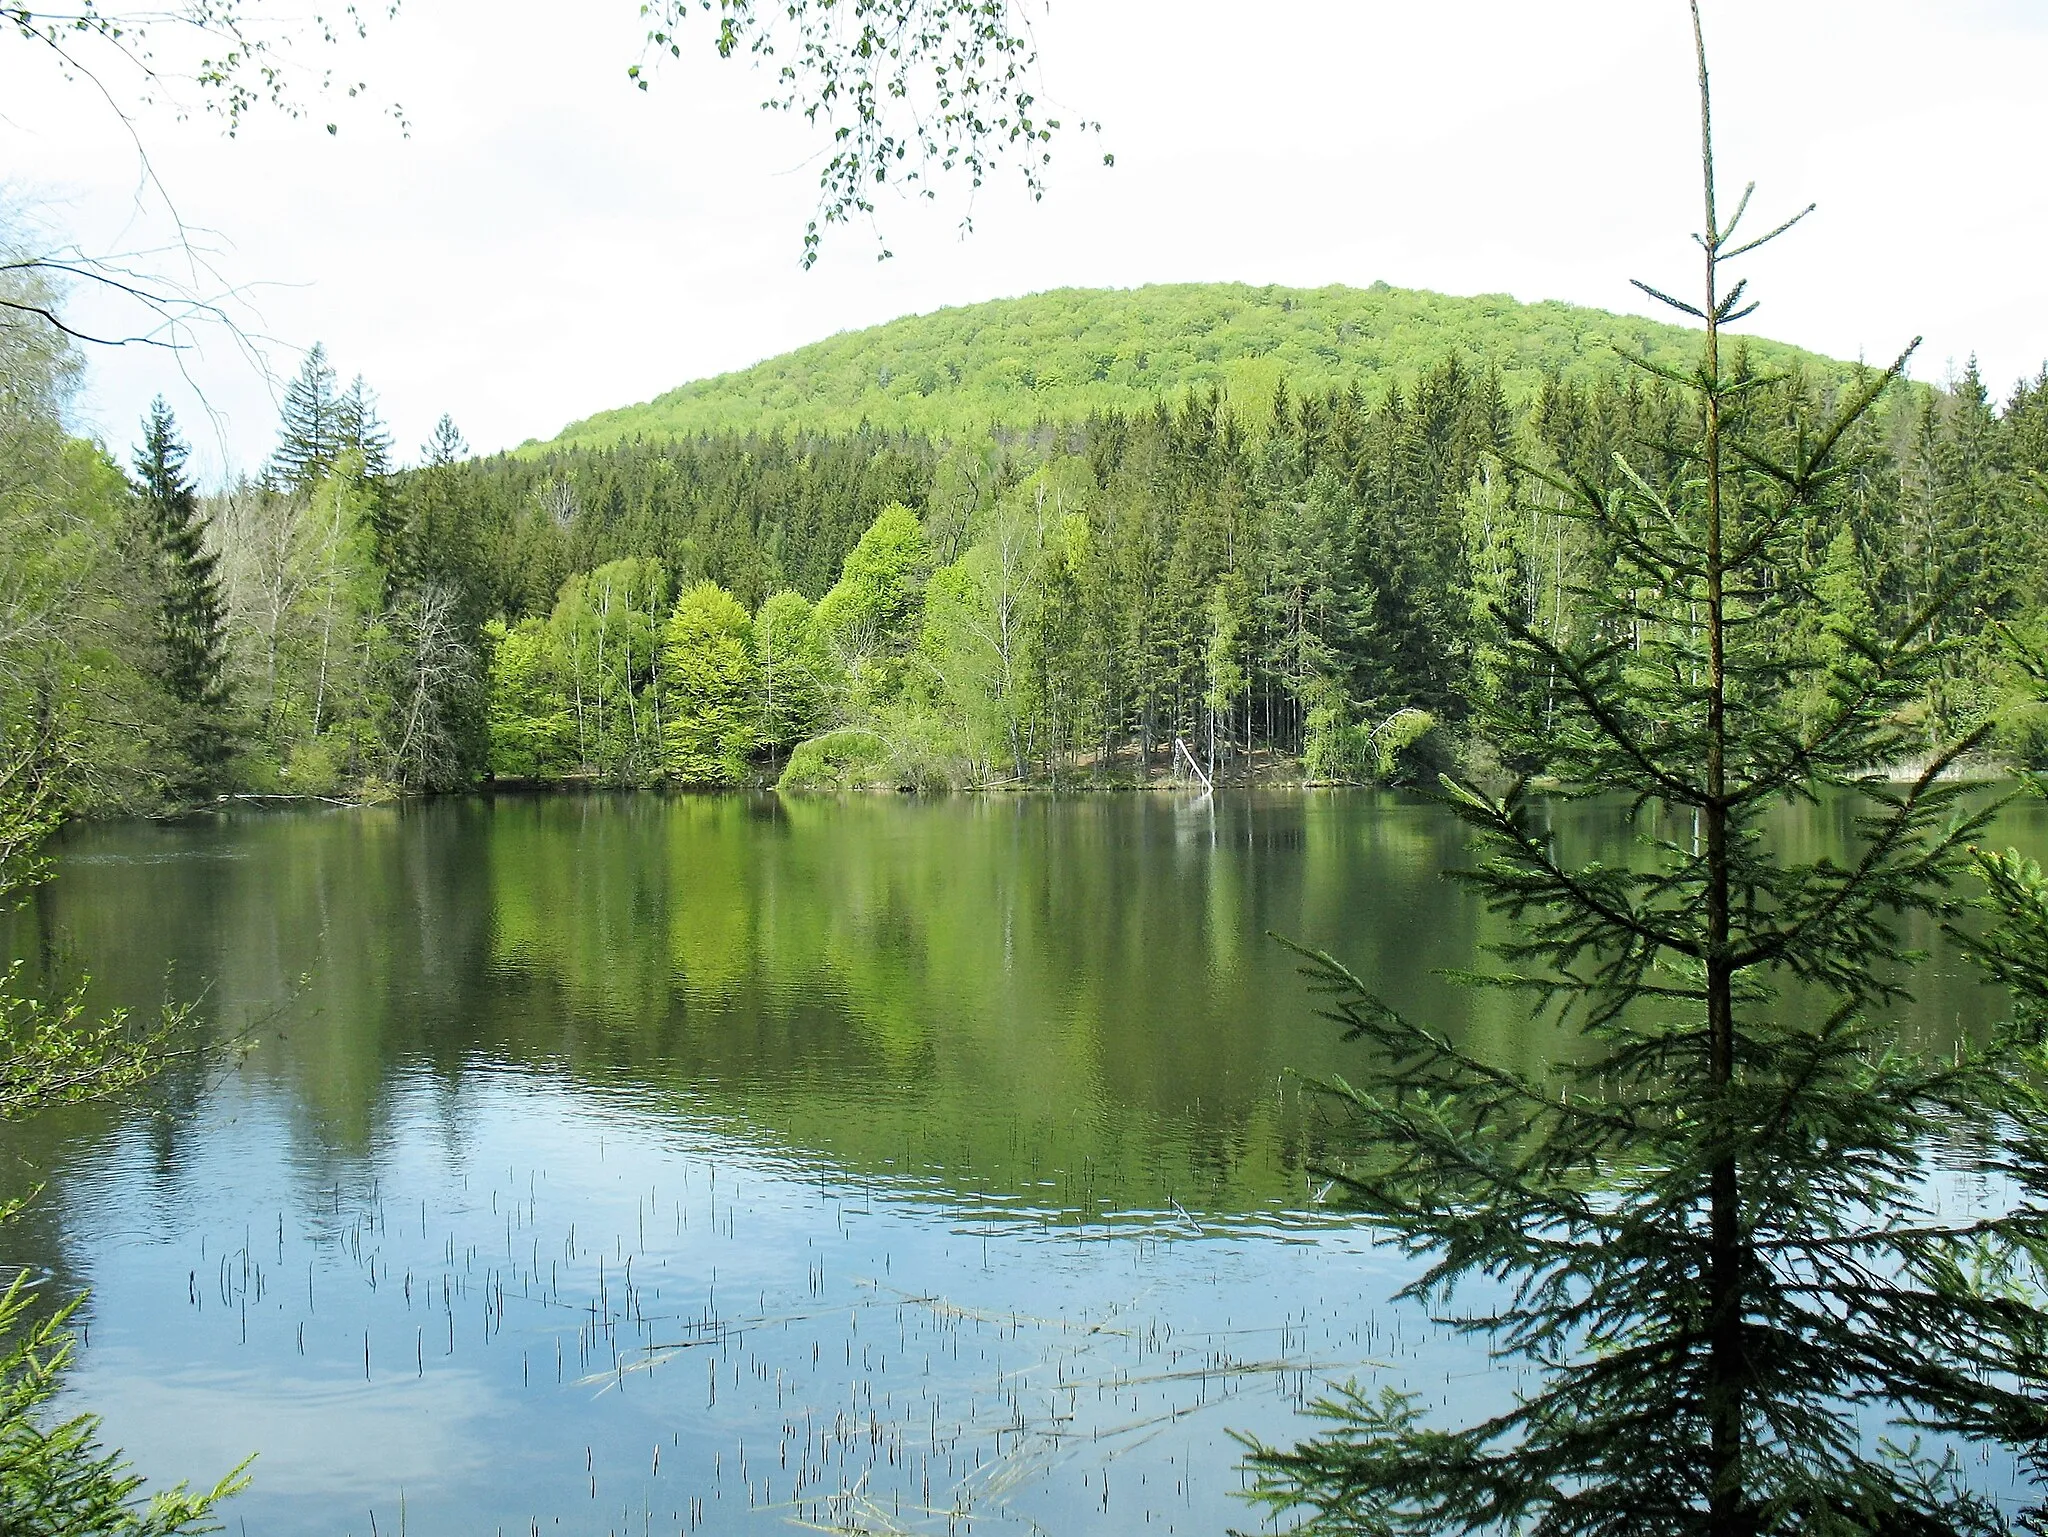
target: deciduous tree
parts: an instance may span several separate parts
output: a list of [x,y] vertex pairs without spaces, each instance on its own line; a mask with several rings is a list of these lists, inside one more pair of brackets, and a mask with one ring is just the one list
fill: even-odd
[[665,772],[685,785],[729,785],[744,781],[749,759],[760,742],[759,695],[752,619],[733,597],[715,584],[702,581],[683,592],[665,631],[663,658],[664,688],[667,700]]

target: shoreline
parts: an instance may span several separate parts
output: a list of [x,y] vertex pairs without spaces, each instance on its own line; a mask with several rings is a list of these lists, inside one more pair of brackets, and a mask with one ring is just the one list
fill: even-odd
[[[1056,781],[1048,779],[1009,780],[936,791],[909,785],[864,785],[825,789],[780,789],[772,779],[725,785],[607,783],[592,776],[567,776],[558,779],[490,778],[455,790],[400,791],[381,783],[367,794],[332,793],[224,792],[205,800],[145,813],[82,816],[81,821],[112,821],[130,814],[161,821],[228,809],[358,809],[420,801],[495,796],[532,797],[607,794],[694,796],[774,794],[807,799],[862,797],[1066,796],[1075,795],[1176,794],[1201,799],[1217,792],[1375,790],[1430,796],[1436,792],[1415,783],[1308,779],[1276,773],[1227,777],[1220,774],[1210,786],[1184,775],[1163,774],[1146,781],[1130,779]],[[1982,786],[2004,783],[2020,789],[2033,771],[2001,760],[1975,760],[1954,765],[1941,776],[1943,782]],[[1886,767],[1871,778],[1884,785],[1911,784],[1923,772],[1924,761],[1906,760]],[[1543,794],[1556,787],[1546,775],[1530,778],[1528,788]]]

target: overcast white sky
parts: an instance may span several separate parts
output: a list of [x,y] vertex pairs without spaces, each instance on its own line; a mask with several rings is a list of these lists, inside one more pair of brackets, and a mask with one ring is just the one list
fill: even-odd
[[[447,410],[480,451],[552,434],[568,420],[899,314],[1061,286],[1223,279],[1303,285],[1389,283],[1647,311],[1629,276],[1689,285],[1698,215],[1690,47],[1684,0],[1306,0],[1278,7],[1207,0],[1058,0],[1038,24],[1047,96],[1102,123],[1113,170],[1086,140],[1065,141],[1047,202],[1033,206],[1005,179],[981,195],[971,238],[957,238],[958,206],[883,205],[892,261],[878,263],[866,232],[839,232],[815,271],[798,270],[801,233],[815,203],[814,136],[755,107],[766,82],[700,44],[642,95],[624,79],[641,31],[633,0],[405,0],[403,12],[343,61],[370,82],[371,102],[320,106],[309,123],[260,116],[229,142],[212,121],[144,113],[138,123],[160,178],[248,298],[277,376],[315,339],[376,389],[406,457]],[[1723,181],[1757,180],[1763,215],[1819,201],[1817,218],[1756,268],[1757,330],[1839,356],[1883,357],[1923,332],[1922,377],[1938,378],[1974,351],[1999,394],[2048,359],[2048,187],[2039,154],[2048,6],[2035,0],[1709,0]],[[162,240],[162,210],[138,189],[137,151],[102,102],[14,41],[0,47],[0,177],[50,225],[95,251]],[[190,426],[208,473],[259,468],[274,435],[275,385],[219,335],[184,365],[145,349],[95,353],[79,419],[124,453],[150,395],[163,391]],[[411,116],[409,138],[376,114],[390,100]]]

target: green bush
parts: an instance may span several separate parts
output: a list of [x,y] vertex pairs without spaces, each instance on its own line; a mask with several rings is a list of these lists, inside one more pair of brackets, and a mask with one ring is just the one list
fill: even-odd
[[323,736],[297,741],[291,747],[288,759],[277,775],[284,793],[306,795],[331,795],[340,787],[343,778],[341,746],[331,737]]
[[898,706],[879,713],[876,728],[843,727],[810,739],[795,747],[776,788],[791,792],[840,792],[854,790],[897,790],[939,795],[967,787],[974,779],[973,761],[959,741],[957,729],[941,718],[911,706]]
[[1995,741],[2000,752],[2017,766],[2032,769],[2048,767],[2048,702],[2026,700],[2011,703],[1998,713]]
[[964,739],[961,723],[909,704],[900,704],[877,712],[877,724],[887,752],[882,767],[882,781],[891,787],[923,794],[945,794],[979,782],[980,773]]
[[1403,784],[1432,781],[1449,761],[1449,753],[1434,715],[1416,708],[1400,709],[1374,726],[1352,721],[1348,702],[1337,700],[1319,703],[1309,713],[1303,776],[1311,782]]
[[877,733],[861,728],[841,728],[806,740],[794,748],[776,789],[787,792],[830,792],[869,788],[886,781],[887,746]]

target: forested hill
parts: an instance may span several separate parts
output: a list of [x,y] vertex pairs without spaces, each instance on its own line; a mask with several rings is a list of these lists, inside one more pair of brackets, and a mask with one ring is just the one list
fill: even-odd
[[[1556,647],[1590,645],[1623,599],[1644,626],[1696,624],[1682,596],[1611,592],[1622,554],[1559,501],[1560,482],[1666,488],[1672,507],[1691,506],[1699,415],[1682,390],[1581,350],[1515,400],[1500,351],[1446,326],[1377,378],[1306,384],[1269,348],[1273,387],[1233,401],[1199,382],[1122,409],[1021,429],[729,429],[475,458],[445,417],[413,469],[400,469],[366,381],[343,385],[317,347],[291,385],[266,476],[203,498],[189,482],[178,425],[159,404],[128,466],[64,431],[61,346],[12,364],[32,388],[0,392],[0,567],[16,576],[0,623],[0,734],[60,731],[74,807],[152,807],[237,791],[315,795],[459,787],[486,778],[707,786],[775,779],[792,789],[1145,783],[1196,753],[1210,778],[1430,779],[1445,762],[1499,766],[1487,721],[1549,714],[1557,672],[1509,664],[1501,620]],[[1776,579],[1794,604],[1781,718],[1796,724],[1832,698],[1811,680],[1873,636],[1932,636],[1945,671],[1896,717],[1933,749],[1988,727],[1992,749],[2019,763],[2048,766],[2048,703],[2011,646],[2048,646],[2048,367],[1999,402],[1973,368],[1947,389],[1894,389],[1833,452],[1837,470],[1779,531],[1798,539]],[[1823,365],[1751,378],[1721,418],[1769,466],[1827,433],[1843,399],[1840,373]],[[1217,342],[1194,320],[1188,349]]]
[[[1224,284],[1153,285],[1131,290],[1069,289],[937,311],[830,338],[735,372],[681,386],[646,403],[607,411],[566,427],[550,447],[598,447],[629,440],[687,437],[709,432],[842,431],[862,424],[948,436],[1134,408],[1217,386],[1241,413],[1261,410],[1282,376],[1296,389],[1409,382],[1453,352],[1500,370],[1509,400],[1526,403],[1551,373],[1582,384],[1615,372],[1625,354],[1683,369],[1697,360],[1697,336],[1686,328],[1555,302],[1524,304],[1506,295],[1451,296],[1378,284],[1301,289]],[[1761,338],[1750,344],[1759,363],[1837,370],[1844,365]]]

